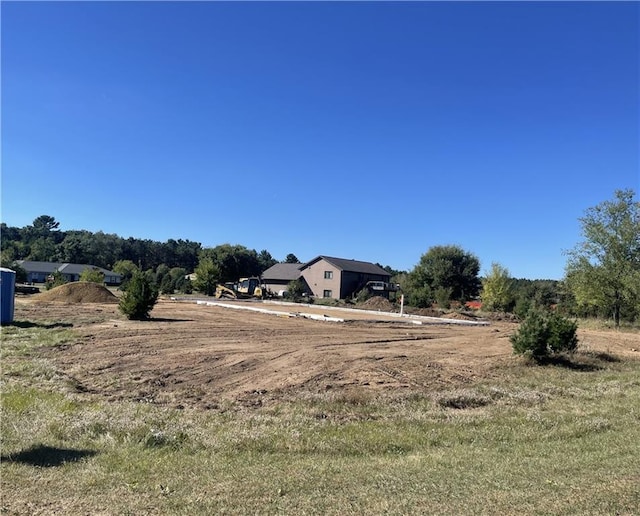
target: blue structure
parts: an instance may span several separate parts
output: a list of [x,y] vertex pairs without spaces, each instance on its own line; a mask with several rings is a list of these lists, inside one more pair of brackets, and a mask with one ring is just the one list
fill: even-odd
[[13,322],[14,314],[15,277],[16,277],[15,271],[5,268],[0,268],[0,324],[9,324]]

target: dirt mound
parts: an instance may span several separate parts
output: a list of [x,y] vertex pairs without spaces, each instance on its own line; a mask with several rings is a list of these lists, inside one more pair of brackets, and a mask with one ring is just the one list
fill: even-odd
[[370,298],[366,301],[360,304],[359,307],[365,309],[370,310],[374,310],[385,311],[389,312],[394,310],[394,305],[387,299],[380,296],[375,296]]
[[118,298],[102,285],[90,282],[72,282],[54,288],[50,290],[34,296],[34,300],[52,302],[77,303],[118,303]]

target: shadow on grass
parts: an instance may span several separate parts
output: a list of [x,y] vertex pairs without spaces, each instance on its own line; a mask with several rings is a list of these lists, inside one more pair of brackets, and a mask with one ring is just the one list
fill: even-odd
[[587,355],[595,359],[611,363],[621,362],[622,360],[618,357],[610,353],[606,352],[586,352]]
[[87,457],[92,457],[98,453],[92,450],[78,450],[38,445],[18,453],[3,455],[0,458],[0,462],[6,462],[21,463],[33,466],[42,467],[53,467],[60,466],[66,463],[75,462],[79,461]]
[[15,320],[11,323],[7,324],[7,326],[13,326],[21,328],[41,328],[45,329],[60,328],[66,328],[73,327],[72,323],[59,322],[51,323],[44,323],[29,321],[15,321]]
[[536,362],[541,365],[547,365],[560,367],[575,371],[586,372],[591,372],[605,369],[604,363],[611,363],[620,362],[621,359],[609,353],[603,352],[589,352],[585,353],[579,353],[572,355],[554,355],[546,357],[541,357]]

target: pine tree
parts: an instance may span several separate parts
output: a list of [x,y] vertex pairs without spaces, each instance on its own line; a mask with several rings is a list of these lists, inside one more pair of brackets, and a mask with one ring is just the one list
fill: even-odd
[[156,287],[143,272],[135,272],[127,286],[127,289],[121,299],[119,305],[120,310],[129,320],[145,320],[150,318],[150,313],[157,301],[158,292]]

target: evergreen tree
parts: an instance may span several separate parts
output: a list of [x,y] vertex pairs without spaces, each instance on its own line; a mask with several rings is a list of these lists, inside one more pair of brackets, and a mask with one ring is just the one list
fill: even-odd
[[156,286],[149,278],[147,274],[137,271],[130,280],[126,290],[120,300],[119,305],[119,309],[128,319],[135,320],[145,320],[150,318],[150,313],[157,301],[158,293]]

